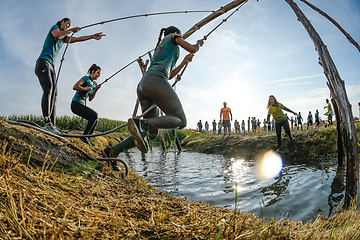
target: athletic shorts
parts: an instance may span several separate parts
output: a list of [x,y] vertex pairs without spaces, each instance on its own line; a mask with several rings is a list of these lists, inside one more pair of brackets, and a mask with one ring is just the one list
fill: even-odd
[[227,127],[231,128],[231,125],[230,120],[223,120],[223,127]]

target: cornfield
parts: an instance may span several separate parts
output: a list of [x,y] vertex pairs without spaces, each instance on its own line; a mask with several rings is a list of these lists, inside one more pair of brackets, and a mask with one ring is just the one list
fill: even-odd
[[[57,127],[63,131],[75,130],[80,131],[84,131],[84,130],[88,121],[80,117],[75,116],[69,117],[71,116],[66,116],[56,117],[56,123]],[[99,132],[103,132],[108,131],[112,129],[125,123],[124,121],[112,120],[104,118],[99,118],[98,121],[99,121],[96,127],[95,131]],[[43,127],[45,122],[41,120],[44,118],[42,116],[28,115],[12,115],[10,116],[4,116],[2,117],[8,120],[17,121],[21,120],[24,121],[34,122]],[[121,128],[115,132],[122,133],[127,133],[127,128]]]

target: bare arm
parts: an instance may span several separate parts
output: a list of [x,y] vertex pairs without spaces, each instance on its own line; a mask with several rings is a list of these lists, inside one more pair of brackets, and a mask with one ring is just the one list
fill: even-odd
[[297,115],[297,113],[292,111],[292,110],[289,109],[284,106],[283,110],[284,109],[286,111],[293,113],[295,115]]
[[101,86],[101,84],[98,84],[96,87],[96,88],[93,94],[89,94],[89,101],[92,101],[94,99],[97,92]]
[[176,41],[177,44],[187,51],[191,53],[196,53],[203,44],[203,40],[198,40],[196,44],[193,45],[189,43],[182,38],[181,37],[177,37],[175,41]]
[[75,27],[64,31],[62,31],[59,29],[55,29],[51,32],[52,36],[56,39],[60,39],[64,37],[73,32],[75,33],[81,30],[80,29],[79,27]]
[[193,53],[196,53],[203,44],[203,40],[198,40],[196,44],[192,45],[180,37],[177,37],[175,40],[176,43],[184,49],[189,52],[190,52],[190,54],[186,55],[180,65],[173,69],[170,75],[169,79],[171,79],[178,74],[183,67],[189,62],[192,61],[193,55],[194,57]]
[[[100,40],[103,36],[107,36],[104,34],[101,33],[103,32],[98,32],[100,33],[96,33],[92,35],[77,37],[72,37],[70,41],[70,43],[80,42],[89,40],[93,39]],[[66,38],[65,41],[66,42],[68,42],[70,38]]]
[[186,64],[187,63],[191,61],[192,61],[192,59],[194,55],[195,54],[189,53],[191,54],[186,55],[183,60],[177,67],[172,70],[170,75],[169,79],[171,79],[177,75],[180,71]]
[[88,92],[92,90],[92,87],[88,86],[90,87],[83,87],[80,85],[84,84],[83,78],[82,80],[81,78],[78,82],[77,81],[73,87],[73,90],[78,91],[83,91]]

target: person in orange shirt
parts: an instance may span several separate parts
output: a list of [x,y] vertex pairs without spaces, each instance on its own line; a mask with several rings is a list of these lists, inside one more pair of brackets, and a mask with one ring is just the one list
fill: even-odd
[[[227,107],[227,103],[225,102],[223,103],[224,107],[221,109],[220,116],[220,121],[221,119],[223,120],[224,134],[226,134],[228,128],[229,136],[231,131],[231,126],[230,119],[232,122],[232,116],[231,109]],[[230,118],[231,115],[231,120]]]

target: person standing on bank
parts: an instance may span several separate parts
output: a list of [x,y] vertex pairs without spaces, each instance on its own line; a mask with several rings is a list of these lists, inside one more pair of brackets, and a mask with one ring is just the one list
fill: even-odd
[[41,53],[36,62],[35,69],[35,73],[38,78],[43,91],[41,106],[45,124],[44,129],[54,133],[59,133],[55,126],[56,122],[56,109],[57,87],[57,79],[54,66],[56,59],[58,53],[64,43],[71,43],[85,41],[92,39],[100,40],[105,35],[100,32],[92,35],[77,37],[73,37],[70,39],[67,35],[71,33],[75,33],[81,30],[79,27],[69,28],[71,24],[71,20],[68,18],[64,18],[51,27],[44,42]]
[[[71,103],[71,109],[73,113],[89,121],[88,122],[83,134],[84,135],[92,134],[93,133],[98,122],[98,114],[92,109],[86,106],[86,98],[89,97],[89,101],[93,100],[97,92],[101,86],[101,84],[97,84],[96,80],[100,77],[101,72],[101,68],[95,64],[94,64],[89,68],[88,73],[90,75],[82,77],[74,86],[73,89],[77,91],[74,96]],[[90,138],[82,137],[79,139],[83,142],[92,146],[96,146],[90,141]]]
[[217,124],[215,118],[213,122],[212,121],[213,130],[213,134],[217,133],[216,132],[216,128]]
[[198,132],[201,133],[202,131],[202,126],[203,128],[202,123],[200,119],[198,123],[197,122]]
[[[180,30],[173,26],[161,29],[160,34],[152,60],[148,69],[138,84],[137,91],[138,98],[143,112],[145,111],[155,103],[157,106],[146,114],[143,120],[130,118],[127,125],[131,135],[113,147],[104,149],[102,152],[103,156],[112,157],[116,157],[122,150],[137,146],[140,151],[144,153],[148,152],[148,144],[145,138],[148,132],[150,140],[155,139],[158,133],[158,129],[168,129],[175,128],[182,129],[187,125],[186,117],[179,98],[169,83],[168,80],[176,76],[187,63],[191,61],[194,55],[203,44],[203,40],[198,40],[196,44],[190,44],[183,39]],[[176,61],[179,57],[180,50],[179,46],[188,52],[181,63],[175,68]],[[167,115],[159,117],[159,108]]]
[[281,127],[283,127],[286,133],[289,137],[292,142],[293,139],[290,132],[289,123],[285,115],[282,110],[282,109],[289,112],[294,113],[292,114],[297,115],[297,113],[296,113],[291,110],[287,108],[276,100],[276,98],[272,95],[270,95],[269,98],[267,105],[268,112],[267,119],[269,123],[270,119],[271,114],[275,120],[275,128],[277,136],[278,151],[281,151]]
[[232,116],[231,109],[227,107],[227,103],[225,101],[223,104],[224,107],[221,109],[220,116],[220,120],[222,120],[224,129],[224,135],[227,134],[227,129],[228,129],[229,136],[231,131],[230,115],[231,117],[231,122],[232,120]]

